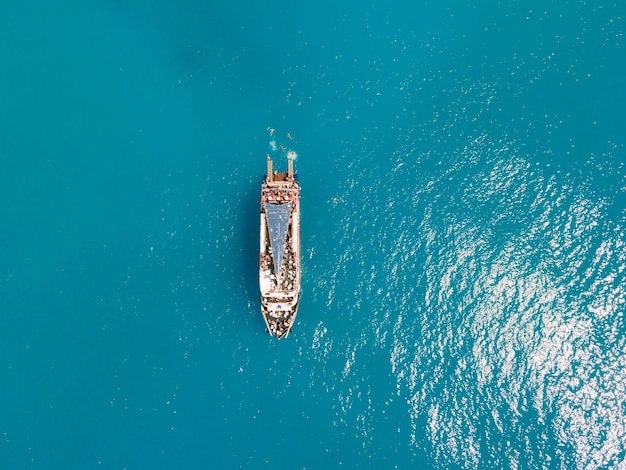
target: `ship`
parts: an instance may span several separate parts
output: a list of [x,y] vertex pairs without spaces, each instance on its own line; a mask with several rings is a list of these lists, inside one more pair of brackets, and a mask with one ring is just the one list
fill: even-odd
[[296,318],[300,299],[301,271],[300,248],[300,188],[297,175],[294,171],[295,152],[288,153],[288,170],[284,172],[273,171],[273,163],[271,157],[267,155],[267,171],[262,181],[260,208],[260,241],[259,280],[261,309],[267,332],[277,339],[286,338],[291,331]]

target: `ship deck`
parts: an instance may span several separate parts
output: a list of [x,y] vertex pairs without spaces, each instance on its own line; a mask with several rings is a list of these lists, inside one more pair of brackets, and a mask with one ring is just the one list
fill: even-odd
[[300,294],[300,208],[299,203],[300,189],[291,164],[289,171],[281,173],[277,172],[271,173],[271,160],[268,159],[268,172],[262,185],[260,211],[260,236],[259,283],[262,313],[269,334],[279,339],[288,335],[297,316]]

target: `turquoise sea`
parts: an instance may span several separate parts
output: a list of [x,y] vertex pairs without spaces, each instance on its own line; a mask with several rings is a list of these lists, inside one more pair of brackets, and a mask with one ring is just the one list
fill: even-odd
[[[626,7],[616,0],[510,1],[390,1],[250,2],[111,0],[21,1],[0,6],[0,469],[328,469],[626,469]],[[265,333],[257,296],[259,188],[272,141],[296,152],[302,195],[303,293],[295,330],[280,342]],[[278,149],[275,166],[287,167]]]

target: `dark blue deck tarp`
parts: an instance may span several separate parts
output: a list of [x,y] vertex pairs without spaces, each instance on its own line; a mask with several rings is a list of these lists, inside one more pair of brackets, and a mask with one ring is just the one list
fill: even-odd
[[290,201],[284,204],[264,203],[264,207],[272,250],[272,255],[276,275],[280,275],[281,264],[286,243],[289,221],[289,217],[294,203]]

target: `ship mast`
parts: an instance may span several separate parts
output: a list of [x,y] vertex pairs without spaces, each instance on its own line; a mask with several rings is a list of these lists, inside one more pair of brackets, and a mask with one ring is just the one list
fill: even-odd
[[267,181],[270,182],[273,180],[272,167],[272,162],[271,158],[269,154],[266,155],[267,159]]
[[293,159],[289,158],[288,161],[288,178],[291,182],[293,180],[294,172],[293,163]]

